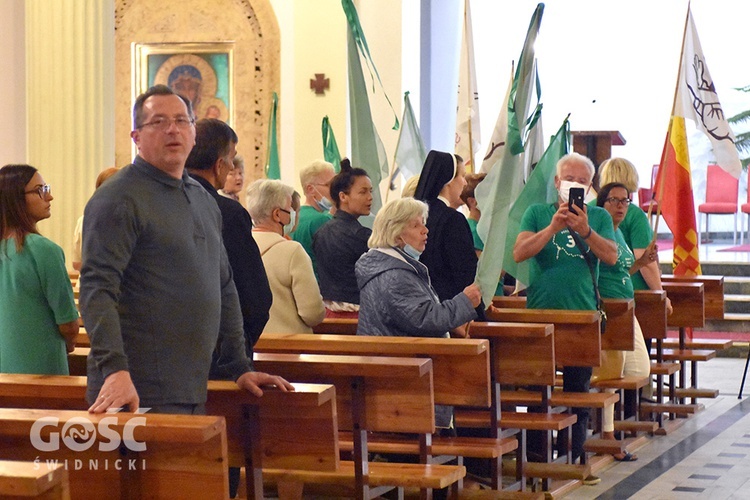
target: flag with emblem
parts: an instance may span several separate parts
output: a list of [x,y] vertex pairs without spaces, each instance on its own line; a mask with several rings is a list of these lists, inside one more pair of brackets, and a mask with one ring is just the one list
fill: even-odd
[[473,44],[473,34],[470,7],[470,0],[464,0],[464,11],[462,37],[460,53],[458,93],[455,140],[454,152],[464,159],[465,168],[467,172],[475,172],[474,157],[478,151],[480,143],[480,122],[477,83]]
[[529,115],[529,109],[536,80],[534,71],[535,67],[534,46],[540,27],[544,6],[541,2],[536,8],[532,17],[516,70],[507,106],[507,132],[504,146],[500,157],[490,169],[488,174],[475,190],[477,202],[481,215],[477,228],[478,233],[484,244],[484,250],[480,256],[477,268],[476,281],[480,286],[485,304],[491,304],[492,300],[504,263],[505,247],[514,243],[506,241],[508,216],[511,207],[522,190],[524,181],[524,145],[530,132],[529,128],[540,105]]
[[707,66],[690,10],[688,5],[677,84],[669,126],[657,176],[655,191],[661,214],[674,235],[673,264],[674,274],[691,276],[701,274],[698,249],[699,245],[695,213],[690,160],[685,120],[692,120],[698,129],[709,138],[717,164],[735,177],[739,177],[742,169],[733,134],[726,120]]

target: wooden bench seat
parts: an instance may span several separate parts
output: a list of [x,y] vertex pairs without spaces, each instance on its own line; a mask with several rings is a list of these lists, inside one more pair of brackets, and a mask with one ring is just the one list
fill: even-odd
[[0,498],[9,499],[19,499],[23,498],[45,500],[70,500],[70,495],[67,471],[63,464],[40,464],[28,461],[0,460]]
[[663,349],[663,359],[666,361],[689,361],[693,362],[702,361],[707,361],[716,357],[716,351],[710,350],[684,349]]
[[676,373],[680,370],[680,364],[673,362],[664,362],[660,363],[656,362],[651,363],[650,373],[653,375],[660,375],[667,376],[672,375]]
[[[555,407],[563,407],[574,408],[579,407],[596,408],[600,409],[618,402],[620,398],[616,393],[601,393],[597,392],[585,393],[580,393],[564,392],[556,390],[551,393],[549,404]],[[502,392],[502,403],[511,405],[522,406],[539,406],[542,402],[542,396],[538,392],[528,391],[510,391],[506,390]]]
[[[729,339],[693,339],[684,341],[685,349],[712,350],[722,350],[730,348],[734,345],[734,341]],[[679,339],[666,339],[663,343],[663,348],[675,349],[679,349]]]
[[591,386],[598,389],[609,389],[632,390],[637,390],[649,384],[649,377],[626,376],[618,379],[612,379],[592,381]]

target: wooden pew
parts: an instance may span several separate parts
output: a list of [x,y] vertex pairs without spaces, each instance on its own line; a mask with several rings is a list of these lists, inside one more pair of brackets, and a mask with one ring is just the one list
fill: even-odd
[[[715,355],[715,351],[706,349],[692,349],[687,347],[687,328],[702,328],[705,324],[706,315],[705,302],[705,287],[703,282],[685,279],[663,282],[663,287],[671,301],[674,311],[668,318],[668,326],[679,328],[679,338],[678,349],[664,349],[662,355],[665,360],[678,361],[681,367],[679,375],[679,401],[684,402],[684,397],[691,397],[691,402],[697,410],[701,408],[697,403],[697,397],[714,397],[718,396],[718,391],[706,389],[700,389],[698,383],[698,362],[712,359]],[[718,315],[717,280],[708,280],[709,285],[712,289],[713,314]],[[691,368],[691,381],[689,387],[686,380],[686,366],[689,361]],[[723,292],[720,304],[721,316],[723,318]],[[721,284],[723,291],[723,280],[718,280]]]
[[678,276],[665,274],[661,276],[662,283],[699,283],[703,284],[704,296],[704,313],[705,319],[715,319],[720,320],[724,318],[725,299],[724,298],[724,276],[703,275],[693,276]]
[[[555,358],[558,366],[600,366],[599,349],[590,348],[599,344],[602,349],[625,350],[634,350],[634,301],[629,299],[604,299],[608,318],[606,332],[600,335],[597,311],[571,311],[526,309],[526,297],[500,297],[493,298],[494,309],[487,313],[488,318],[505,321],[548,322],[555,325]],[[553,392],[550,402],[555,406],[580,407],[588,407],[600,412],[607,405],[620,400],[618,396],[613,398],[610,394],[566,394]],[[628,378],[598,383],[604,388],[627,389],[648,384],[647,379]],[[587,441],[586,450],[599,453],[617,453],[610,442],[592,438]]]
[[[409,450],[420,456],[424,464],[430,463],[433,451],[431,445],[435,424],[431,360],[397,357],[323,355],[308,354],[254,353],[254,366],[261,371],[280,373],[293,380],[331,383],[337,387],[340,429],[353,432],[353,467],[356,479],[356,492],[367,498],[370,493],[367,485],[376,485],[403,487],[418,486],[423,490],[446,487],[455,483],[465,475],[465,469],[461,466],[420,465],[412,464],[405,467],[397,463],[368,463],[368,432],[417,434],[419,438]],[[311,482],[316,474],[294,473],[300,485]],[[289,480],[293,473],[286,472],[266,477],[282,477]],[[335,484],[341,484],[341,478],[327,477]],[[313,480],[322,483],[322,476]]]
[[[455,406],[476,406],[489,408],[491,404],[490,391],[490,361],[487,341],[471,339],[443,339],[408,337],[385,337],[315,334],[263,334],[254,348],[257,352],[316,353],[380,356],[419,357],[432,359],[436,404]],[[497,472],[493,474],[493,483],[499,486],[501,470],[499,466],[502,454],[515,450],[518,445],[515,439],[496,437],[485,439],[432,437],[431,455],[467,456],[490,459]],[[413,453],[413,449],[387,441],[373,439],[369,444],[372,451],[383,452]]]
[[[489,425],[491,429],[507,428],[520,429],[522,458],[516,462],[516,476],[522,479],[525,475],[544,478],[543,489],[548,490],[559,489],[561,485],[551,486],[548,479],[584,479],[590,472],[590,466],[575,466],[551,462],[551,431],[569,432],[571,426],[576,420],[576,416],[571,414],[551,413],[551,389],[555,381],[555,343],[552,325],[485,322],[473,322],[470,329],[471,337],[487,339],[490,343],[492,366],[493,401],[505,403],[507,390],[501,392],[500,386],[541,386],[540,392],[528,391],[535,396],[530,404],[546,408],[546,413],[519,413],[512,411],[500,411],[499,405],[493,406],[488,417],[476,411],[459,413],[456,417],[457,425],[478,426]],[[525,462],[526,430],[538,430],[545,431],[547,443],[546,450],[546,463]]]
[[11,499],[70,500],[68,473],[63,464],[51,465],[29,462],[0,460],[0,498]]
[[[294,384],[295,392],[284,392],[273,389],[264,389],[264,397],[257,398],[238,388],[234,382],[222,381],[210,381],[208,395],[207,412],[226,417],[227,431],[221,434],[232,438],[227,450],[227,438],[223,437],[224,458],[215,459],[191,443],[183,458],[170,457],[177,472],[185,461],[196,478],[187,482],[191,485],[198,481],[198,488],[203,488],[199,474],[194,473],[192,469],[209,459],[211,467],[218,465],[223,471],[221,484],[223,499],[228,495],[227,466],[246,466],[247,491],[254,492],[253,498],[264,498],[260,473],[262,465],[281,467],[288,465],[291,459],[295,465],[323,471],[336,470],[339,464],[335,399],[335,387],[328,385]],[[5,407],[85,410],[89,405],[85,402],[86,377],[0,374],[0,406]],[[121,480],[110,470],[101,487],[101,494],[77,495],[78,485],[87,493],[86,478],[80,478],[80,471],[70,470],[73,498],[83,498],[116,496]],[[211,484],[206,482],[206,494],[201,489],[186,496],[173,493],[172,497],[206,498],[210,493]],[[214,417],[159,415],[147,413],[141,416],[156,420],[170,417],[208,419],[218,419]],[[182,449],[172,446],[171,456]],[[113,483],[116,489],[107,489],[107,481]],[[173,478],[164,483],[182,480],[180,476]],[[131,413],[118,413],[123,416],[135,415]],[[220,418],[223,430],[225,418]],[[41,414],[50,414],[48,409]]]
[[[679,404],[676,398],[675,374],[680,370],[680,364],[664,360],[663,353],[663,343],[667,336],[667,312],[666,301],[667,295],[665,291],[647,290],[635,290],[636,315],[641,325],[642,331],[645,338],[651,338],[656,344],[651,365],[651,375],[656,376],[656,404],[641,404],[641,414],[655,414],[659,428],[656,432],[661,435],[670,432],[679,424],[675,419],[678,414],[683,415],[696,410],[688,406]],[[664,377],[668,377],[669,392],[667,396],[664,395]],[[665,413],[669,415],[669,423],[665,422],[663,417]]]
[[[85,411],[0,408],[0,457],[4,459],[40,460],[44,467],[48,462],[64,464],[69,472],[71,498],[152,497],[212,498],[223,499],[228,496],[227,451],[225,421],[222,417],[171,415],[156,415],[125,413],[92,415]],[[48,443],[51,451],[39,450],[40,443]],[[127,446],[117,446],[121,437]],[[128,442],[128,431],[132,432],[132,441]],[[72,441],[78,431],[79,440]]]
[[[532,323],[555,324],[555,353],[557,366],[600,366],[601,336],[599,329],[599,313],[595,311],[574,311],[543,309],[525,309],[525,297],[514,297],[515,303],[492,301],[496,308],[487,311],[487,320],[501,322]],[[515,307],[504,307],[511,304]]]

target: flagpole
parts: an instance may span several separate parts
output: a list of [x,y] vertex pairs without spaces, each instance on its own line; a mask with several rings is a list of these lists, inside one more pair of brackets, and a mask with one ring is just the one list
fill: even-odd
[[[671,135],[673,119],[675,112],[682,70],[682,60],[683,60],[686,35],[690,13],[690,0],[688,2],[683,34],[683,40],[680,53],[677,80],[675,86],[675,90],[672,109],[668,129],[667,137],[660,162],[660,167],[657,176],[657,182],[659,185],[659,193],[656,197],[657,209],[657,214],[652,242],[656,241],[658,232],[659,218],[661,214],[661,209],[664,191],[664,166],[667,149],[667,143],[670,139]],[[651,203],[649,207],[648,217],[650,222],[653,206]],[[656,193],[652,193],[652,199],[655,197]]]
[[[473,142],[472,121],[471,111],[473,108],[472,104],[473,96],[471,85],[470,85],[466,92],[467,96],[467,109],[469,110],[468,125],[468,134],[469,142],[468,147],[470,156],[469,160],[471,167],[471,173],[475,172],[474,159]],[[467,34],[468,23],[469,21],[467,14],[469,5],[468,4],[470,0],[465,0],[464,7],[464,35],[468,41],[463,48],[467,51],[464,55],[468,63],[469,59],[469,46]],[[467,68],[470,72],[469,76],[471,76],[471,64],[467,64]],[[471,77],[467,80],[471,83]],[[464,159],[464,163],[466,163],[466,159]]]

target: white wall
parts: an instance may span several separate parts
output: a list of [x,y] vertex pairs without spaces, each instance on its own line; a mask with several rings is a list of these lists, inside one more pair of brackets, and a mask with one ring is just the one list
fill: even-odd
[[0,114],[3,118],[0,122],[0,166],[11,163],[26,163],[26,102],[25,83],[24,0],[0,0],[0,60],[3,68],[0,80]]

